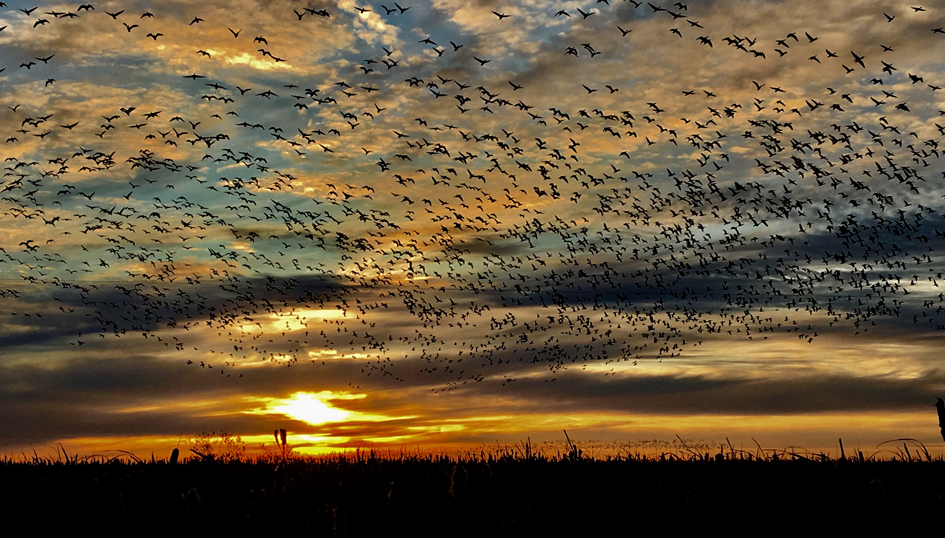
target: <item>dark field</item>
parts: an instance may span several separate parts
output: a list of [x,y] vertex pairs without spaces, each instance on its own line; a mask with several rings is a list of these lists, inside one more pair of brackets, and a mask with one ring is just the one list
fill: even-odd
[[540,455],[466,458],[428,457],[382,458],[363,452],[345,457],[275,461],[188,461],[174,465],[161,461],[35,459],[31,462],[0,461],[0,505],[7,530],[72,535],[84,530],[150,535],[204,532],[264,533],[298,531],[317,536],[353,536],[428,535],[473,536],[517,535],[584,536],[613,532],[660,531],[693,528],[753,528],[762,536],[788,528],[811,531],[825,523],[862,527],[884,523],[910,527],[924,521],[937,523],[945,512],[945,460],[903,457],[889,461],[788,456],[758,458],[750,453],[656,458],[632,457],[598,460],[568,456],[548,458]]

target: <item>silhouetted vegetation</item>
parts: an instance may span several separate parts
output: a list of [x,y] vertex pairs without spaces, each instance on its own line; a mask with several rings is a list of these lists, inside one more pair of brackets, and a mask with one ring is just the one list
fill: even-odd
[[12,530],[35,530],[71,534],[86,529],[129,532],[234,531],[241,533],[292,530],[323,536],[384,536],[396,532],[423,535],[479,536],[545,532],[554,535],[648,530],[728,523],[800,526],[823,517],[851,522],[910,521],[931,520],[945,509],[945,462],[911,439],[890,441],[884,459],[854,450],[853,457],[837,458],[788,450],[738,450],[726,445],[711,454],[692,448],[654,455],[628,452],[620,456],[597,459],[585,456],[576,445],[564,453],[546,454],[527,443],[457,457],[365,451],[322,457],[302,457],[273,452],[257,458],[190,457],[172,465],[168,459],[143,459],[123,451],[112,457],[77,458],[62,451],[57,458],[0,461],[0,505],[12,516]]

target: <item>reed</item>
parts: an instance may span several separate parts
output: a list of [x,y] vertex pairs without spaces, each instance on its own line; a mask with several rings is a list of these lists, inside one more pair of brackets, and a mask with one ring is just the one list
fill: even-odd
[[[561,453],[540,449],[528,438],[514,446],[494,445],[457,454],[436,454],[405,450],[356,450],[314,457],[267,458],[248,456],[228,461],[212,453],[179,460],[173,468],[166,460],[141,458],[126,450],[81,459],[63,449],[49,457],[0,458],[0,505],[16,516],[9,532],[27,531],[26,522],[44,521],[44,530],[74,534],[79,529],[94,529],[111,533],[146,523],[150,533],[185,529],[204,532],[300,532],[319,535],[373,536],[394,534],[475,536],[543,533],[552,535],[643,532],[671,521],[675,525],[716,523],[790,517],[790,522],[812,521],[817,517],[870,521],[935,514],[945,493],[945,459],[932,455],[915,439],[893,439],[878,446],[879,452],[838,458],[796,447],[769,449],[756,442],[754,450],[739,450],[728,442],[710,451],[680,439],[666,450],[655,452],[628,449],[618,455],[593,456],[592,444],[567,436]],[[277,445],[288,447],[288,433],[284,445],[277,429]]]

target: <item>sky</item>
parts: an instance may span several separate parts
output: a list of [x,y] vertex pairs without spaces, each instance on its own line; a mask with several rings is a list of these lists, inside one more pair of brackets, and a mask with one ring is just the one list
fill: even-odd
[[65,447],[72,453],[164,452],[201,433],[228,432],[256,448],[283,427],[297,451],[312,453],[355,447],[449,447],[564,438],[612,443],[678,438],[753,445],[834,450],[839,444],[879,453],[888,439],[911,438],[941,449],[934,401],[945,393],[942,361],[945,171],[938,147],[945,135],[945,11],[935,6],[879,1],[516,2],[409,0],[398,4],[256,0],[186,2],[169,0],[78,4],[6,2],[0,6],[0,350],[0,452],[13,455]]

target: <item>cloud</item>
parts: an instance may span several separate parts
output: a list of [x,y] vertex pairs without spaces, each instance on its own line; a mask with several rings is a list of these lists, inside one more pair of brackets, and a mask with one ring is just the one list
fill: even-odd
[[[939,389],[933,354],[942,322],[941,152],[938,11],[894,8],[870,1],[841,4],[729,1],[656,8],[643,4],[419,1],[395,10],[343,1],[320,9],[282,0],[105,4],[72,17],[48,15],[74,6],[44,7],[31,15],[10,9],[2,17],[4,160],[0,189],[1,337],[15,410],[4,416],[25,439],[52,439],[59,435],[171,435],[173,421],[195,428],[211,419],[243,430],[273,426],[274,417],[245,417],[240,397],[289,397],[291,391],[364,391],[369,397],[343,405],[398,420],[334,424],[334,440],[374,433],[394,440],[442,423],[473,437],[475,428],[496,428],[496,407],[476,400],[508,395],[514,410],[538,424],[542,408],[598,413],[603,430],[628,407],[647,412],[735,414],[906,411]],[[187,414],[186,401],[208,401],[201,414]],[[433,411],[416,409],[442,397]]]
[[930,405],[941,391],[943,380],[938,372],[927,372],[920,378],[907,380],[883,377],[799,376],[789,379],[716,379],[700,376],[628,376],[604,382],[595,376],[576,374],[560,375],[554,385],[532,384],[517,396],[535,401],[533,408],[562,412],[566,409],[580,409],[586,412],[615,412],[678,415],[784,415],[840,412],[915,411]]

